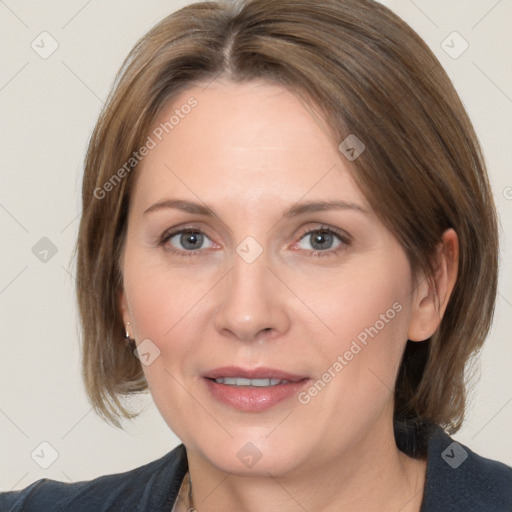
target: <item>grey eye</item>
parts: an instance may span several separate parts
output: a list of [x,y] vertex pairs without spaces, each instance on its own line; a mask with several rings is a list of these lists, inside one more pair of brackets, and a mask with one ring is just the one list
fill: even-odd
[[185,230],[174,234],[174,235],[169,238],[169,243],[174,247],[181,250],[191,251],[202,248],[204,242],[209,239],[202,233],[198,231]]
[[[322,229],[317,230],[313,230],[305,234],[301,240],[300,244],[299,244],[302,249],[311,250],[315,250],[319,251],[331,249],[338,247],[342,243],[338,236],[330,231]],[[306,247],[302,245],[304,240],[309,240],[311,247]],[[338,239],[338,244],[334,246],[332,245],[335,243],[335,239]]]

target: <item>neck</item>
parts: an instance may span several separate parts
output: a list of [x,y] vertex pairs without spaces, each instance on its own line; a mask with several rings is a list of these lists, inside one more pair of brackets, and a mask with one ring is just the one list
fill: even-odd
[[[269,471],[264,475],[250,476],[227,473],[212,465],[197,452],[187,450],[190,477],[193,487],[193,504],[188,504],[198,512],[207,512],[215,510],[240,510],[246,512],[277,509],[281,512],[295,512],[299,510],[313,510],[321,512],[358,512],[362,510],[373,512],[396,510],[403,512],[418,512],[421,506],[425,477],[426,461],[412,459],[397,449],[392,427],[377,438],[373,431],[347,452],[337,457],[312,459],[310,464],[283,475],[271,475]],[[188,485],[184,485],[184,491],[188,493]]]

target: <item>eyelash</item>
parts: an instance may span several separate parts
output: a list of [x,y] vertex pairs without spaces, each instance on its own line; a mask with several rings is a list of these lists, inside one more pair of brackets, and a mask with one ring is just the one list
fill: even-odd
[[[308,251],[308,256],[313,257],[324,257],[333,255],[343,250],[343,246],[348,246],[351,244],[351,240],[348,235],[334,228],[322,226],[321,227],[312,229],[307,229],[299,236],[299,241],[303,239],[305,236],[320,232],[331,234],[338,238],[342,245],[334,249],[330,249],[322,251],[318,250],[312,250]],[[207,236],[198,228],[191,226],[171,232],[168,231],[163,233],[157,245],[163,247],[173,237],[179,234],[186,233],[199,233]],[[197,249],[189,251],[182,251],[176,249],[170,245],[165,249],[179,256],[188,257],[193,256],[203,251],[202,249]]]
[[315,250],[311,250],[308,252],[308,256],[313,257],[326,257],[338,254],[341,251],[351,244],[351,240],[348,235],[337,229],[326,226],[321,226],[320,228],[308,229],[302,232],[299,238],[299,241],[308,235],[320,232],[334,235],[341,243],[337,248],[333,249],[328,249],[323,251]]

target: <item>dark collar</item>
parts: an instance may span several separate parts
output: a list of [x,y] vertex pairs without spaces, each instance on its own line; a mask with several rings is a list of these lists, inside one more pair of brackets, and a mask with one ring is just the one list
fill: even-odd
[[512,468],[500,462],[480,456],[464,445],[455,441],[437,424],[417,421],[403,422],[394,421],[395,439],[399,449],[414,458],[426,458],[427,465],[424,495],[420,512],[487,512],[512,511]]

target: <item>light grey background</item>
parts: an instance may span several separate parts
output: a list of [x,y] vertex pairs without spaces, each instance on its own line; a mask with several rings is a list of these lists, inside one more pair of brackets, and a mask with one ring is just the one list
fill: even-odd
[[[80,375],[74,292],[74,268],[69,264],[78,226],[81,172],[85,146],[118,67],[137,39],[159,20],[189,1],[54,0],[42,2],[22,0],[0,0],[1,68],[0,72],[1,132],[1,154],[0,224],[2,244],[0,275],[1,337],[0,354],[0,430],[1,490],[20,489],[43,477],[66,481],[76,481],[130,469],[162,456],[180,442],[162,420],[149,395],[137,400],[146,410],[136,421],[125,423],[125,432],[113,429],[96,417],[86,399]],[[512,133],[512,66],[508,55],[512,46],[512,2],[508,0],[434,0],[391,0],[384,2],[410,24],[428,43],[449,73],[473,121],[485,152],[502,224],[502,242],[500,287],[494,328],[483,351],[465,425],[454,439],[470,446],[476,453],[512,464],[512,438],[509,433],[512,417],[511,347],[512,305],[510,232],[512,217],[511,137]],[[45,236],[58,250],[43,263],[31,250]],[[39,35],[46,30],[58,42],[58,49],[45,60],[31,47],[32,41],[41,52],[50,50],[51,38]],[[441,45],[454,55],[463,48],[464,41],[451,33],[456,30],[470,46],[456,59],[447,54]],[[46,470],[39,466],[52,462],[52,448],[59,455]]]

